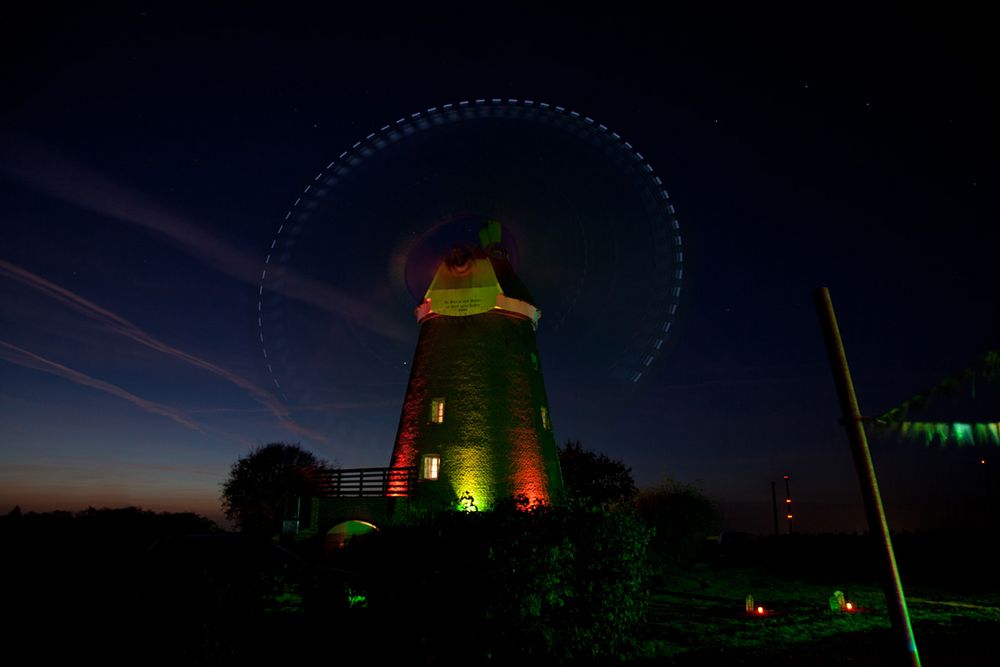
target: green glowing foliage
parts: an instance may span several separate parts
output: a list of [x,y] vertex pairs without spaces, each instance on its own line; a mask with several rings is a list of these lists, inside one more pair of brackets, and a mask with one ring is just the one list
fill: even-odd
[[367,607],[367,597],[365,594],[355,591],[349,586],[345,586],[345,591],[347,598],[348,606],[351,608],[363,608]]
[[276,574],[262,597],[264,613],[279,614],[298,614],[304,612],[301,584],[280,574]]
[[636,649],[636,631],[645,615],[648,575],[647,554],[650,532],[632,512],[576,505],[567,507],[538,506],[526,512],[516,510],[507,516],[511,522],[503,540],[497,539],[489,554],[497,595],[496,609],[502,614],[504,634],[499,637],[502,645],[519,645],[529,656],[550,658],[553,662],[571,662],[575,660],[594,660],[601,662],[628,655]]
[[460,511],[471,512],[476,512],[478,509],[473,496],[467,489],[458,500],[457,507]]

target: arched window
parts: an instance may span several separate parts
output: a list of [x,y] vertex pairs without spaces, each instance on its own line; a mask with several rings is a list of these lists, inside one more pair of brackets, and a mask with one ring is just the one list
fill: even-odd
[[441,397],[431,399],[430,419],[432,423],[444,423],[445,398]]
[[440,466],[441,460],[439,455],[433,454],[423,455],[421,470],[421,478],[427,480],[437,480],[439,476]]

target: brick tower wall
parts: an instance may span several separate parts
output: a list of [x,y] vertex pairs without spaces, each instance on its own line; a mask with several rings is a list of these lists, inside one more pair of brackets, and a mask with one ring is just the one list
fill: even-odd
[[[478,509],[488,509],[500,497],[524,494],[529,500],[547,503],[562,497],[563,487],[550,417],[542,417],[548,406],[532,323],[527,318],[497,310],[463,317],[437,316],[422,322],[392,458],[392,466],[421,466],[424,454],[441,456],[439,480],[420,480],[414,500],[421,503],[454,506],[465,491],[471,494]],[[431,411],[432,399],[445,399],[443,423],[433,423]]]

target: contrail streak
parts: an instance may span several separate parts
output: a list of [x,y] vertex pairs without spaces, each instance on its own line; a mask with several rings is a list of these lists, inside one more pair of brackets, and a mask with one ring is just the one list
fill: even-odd
[[[81,208],[104,215],[143,229],[169,241],[210,268],[257,287],[263,266],[259,256],[247,253],[164,208],[145,196],[121,186],[102,174],[53,152],[8,135],[0,135],[0,170],[26,185]],[[373,333],[400,341],[408,340],[411,332],[369,305],[328,285],[285,268],[281,280],[270,285],[270,289],[288,298],[313,305],[325,311],[346,315]]]
[[4,275],[39,291],[78,312],[107,326],[117,333],[149,348],[214,374],[245,390],[258,402],[278,418],[285,427],[292,431],[325,442],[329,441],[324,435],[299,424],[292,419],[288,408],[268,392],[262,389],[250,380],[206,360],[172,346],[159,340],[124,318],[86,299],[75,293],[5,260],[0,260],[0,275]]
[[168,406],[141,398],[116,385],[92,377],[42,357],[0,339],[0,358],[14,364],[55,375],[79,384],[100,390],[125,400],[148,412],[166,417],[182,425],[203,434],[207,434],[199,425],[189,419],[182,413]]

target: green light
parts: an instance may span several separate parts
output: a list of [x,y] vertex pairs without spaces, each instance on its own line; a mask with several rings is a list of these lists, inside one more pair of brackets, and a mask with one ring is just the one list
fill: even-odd
[[900,427],[900,435],[905,440],[916,440],[922,438],[924,445],[929,447],[937,441],[940,446],[944,447],[950,444],[960,447],[989,445],[1000,446],[1000,423],[994,422],[967,423],[959,422],[949,423],[943,422],[901,422]]
[[490,220],[483,225],[479,232],[479,238],[481,247],[485,249],[494,244],[500,244],[502,232],[500,222],[494,220]]
[[355,590],[351,586],[347,585],[344,590],[347,596],[347,601],[350,608],[363,608],[367,606],[367,600],[366,595]]
[[[488,448],[484,447],[464,447],[453,451],[453,459],[451,463],[450,476],[451,485],[454,492],[453,498],[461,499],[467,496],[472,499],[478,510],[489,510],[493,503],[493,497],[487,481],[488,477],[487,471],[491,470],[492,462]],[[458,509],[465,509],[459,502]]]
[[958,446],[970,446],[974,444],[973,433],[971,425],[966,423],[954,423],[952,426],[952,436]]
[[478,507],[475,502],[475,498],[467,489],[458,500],[457,509],[468,512],[474,512],[478,511]]

